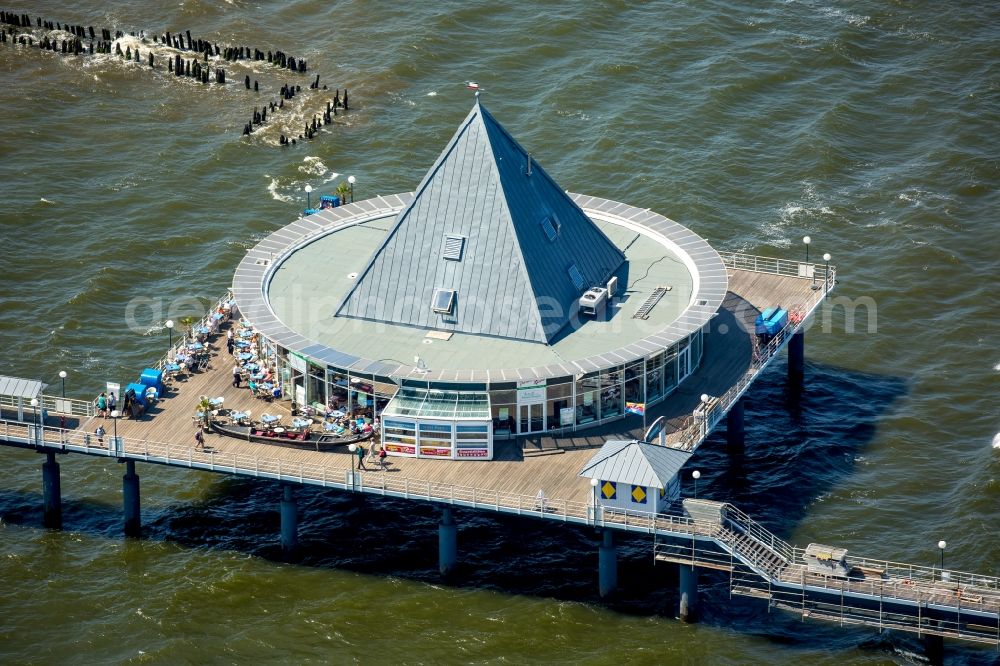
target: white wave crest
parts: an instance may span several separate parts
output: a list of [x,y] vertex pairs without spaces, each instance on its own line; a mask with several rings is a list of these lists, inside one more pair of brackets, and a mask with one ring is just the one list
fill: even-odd
[[326,173],[328,169],[318,156],[305,156],[303,159],[303,163],[298,168],[299,172],[307,175],[320,176]]
[[992,448],[996,449],[1000,449],[1000,433],[997,433],[994,437],[992,441]]
[[293,201],[292,197],[278,192],[279,185],[277,179],[272,178],[267,188],[267,190],[270,194],[273,200],[279,201],[287,203]]

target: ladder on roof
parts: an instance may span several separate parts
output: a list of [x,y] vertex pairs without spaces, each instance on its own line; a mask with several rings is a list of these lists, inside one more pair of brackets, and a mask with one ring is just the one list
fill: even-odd
[[663,287],[656,287],[647,299],[639,308],[633,316],[634,319],[648,319],[649,313],[653,308],[662,298],[667,292],[667,288]]

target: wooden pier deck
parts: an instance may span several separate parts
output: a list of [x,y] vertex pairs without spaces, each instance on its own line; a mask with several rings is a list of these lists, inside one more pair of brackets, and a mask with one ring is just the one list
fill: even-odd
[[[207,452],[194,451],[195,413],[200,396],[224,397],[224,408],[251,412],[256,417],[268,412],[290,418],[289,401],[265,402],[252,396],[248,389],[232,387],[232,363],[220,334],[214,342],[209,370],[191,373],[185,381],[172,381],[161,400],[141,420],[88,418],[79,423],[67,422],[67,428],[78,428],[78,435],[91,434],[103,423],[109,439],[116,433],[123,442],[125,456],[169,448],[173,459],[184,458],[222,467],[230,460],[254,460],[256,467],[318,470],[331,478],[339,478],[352,469],[353,458],[346,449],[326,452],[242,441],[206,432]],[[631,439],[642,436],[642,418],[630,417],[580,433],[496,442],[494,461],[454,461],[390,457],[388,472],[367,471],[359,475],[367,483],[378,483],[378,475],[427,484],[473,488],[483,496],[500,494],[533,497],[541,490],[551,500],[587,503],[591,489],[588,480],[577,476],[596,448],[611,438]],[[775,305],[807,311],[822,299],[805,279],[768,273],[730,269],[730,291],[706,336],[703,364],[676,392],[648,411],[647,421],[666,415],[670,424],[668,437],[690,422],[691,411],[699,404],[701,394],[720,395],[748,373],[753,353],[751,337],[754,320],[760,309]],[[48,429],[45,442],[59,442],[60,436],[56,429]],[[548,455],[530,456],[531,448],[545,449]],[[49,425],[57,418],[50,416]]]

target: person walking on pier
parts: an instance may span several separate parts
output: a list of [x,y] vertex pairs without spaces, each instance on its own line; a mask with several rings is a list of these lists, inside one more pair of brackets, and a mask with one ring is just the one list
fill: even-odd
[[97,439],[98,444],[102,446],[104,445],[103,439],[106,432],[103,426],[99,425],[95,431],[95,435]]
[[106,418],[107,414],[107,408],[108,404],[106,394],[102,391],[96,400],[96,404],[97,412],[102,418]]
[[198,429],[195,435],[196,444],[195,449],[198,450],[204,450],[205,445],[204,444],[205,441],[204,436],[204,427],[199,425]]
[[365,448],[360,442],[357,446],[356,453],[358,460],[358,469],[368,471],[364,464]]
[[238,363],[234,365],[232,372],[233,378],[232,385],[237,388],[240,388],[241,380],[241,370]]
[[227,331],[227,350],[230,355],[233,355],[235,347],[235,343],[234,336],[232,328]]
[[109,412],[115,412],[117,404],[116,397],[114,392],[110,392],[108,396],[107,403],[107,408]]

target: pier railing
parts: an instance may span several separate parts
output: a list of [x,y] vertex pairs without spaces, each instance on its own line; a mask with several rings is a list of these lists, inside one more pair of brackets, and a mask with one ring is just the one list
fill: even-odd
[[[42,394],[40,398],[40,406],[42,410],[52,414],[59,414],[80,417],[91,417],[97,412],[94,403],[90,401],[71,398],[65,398]],[[13,409],[17,409],[18,405],[17,399],[11,396],[0,396],[0,407]],[[33,408],[28,404],[22,402],[21,408],[27,412],[32,412]]]
[[825,286],[824,291],[832,287],[835,280],[836,268],[832,265],[802,262],[792,260],[746,254],[734,252],[719,251],[719,255],[726,267],[732,269],[768,273],[811,280],[815,280],[821,287]]

